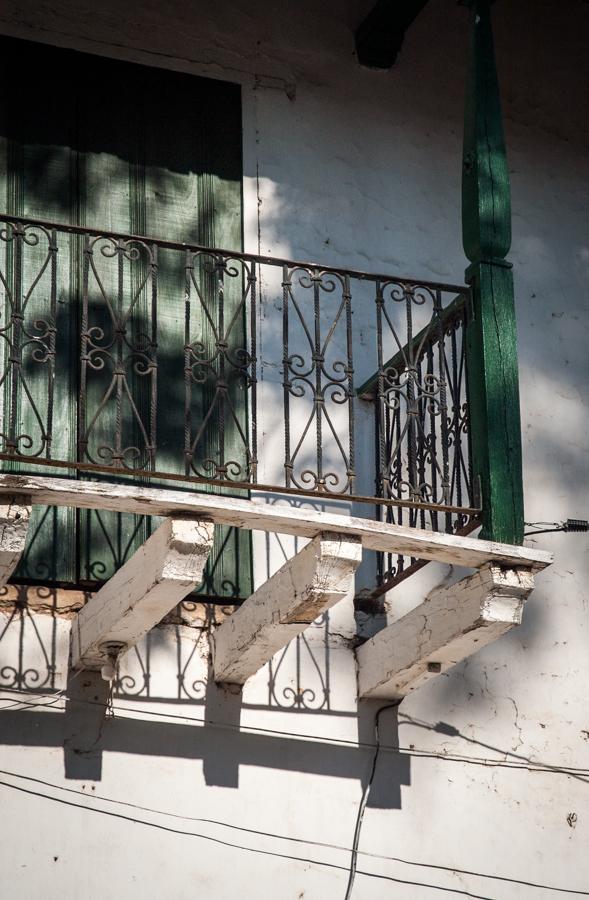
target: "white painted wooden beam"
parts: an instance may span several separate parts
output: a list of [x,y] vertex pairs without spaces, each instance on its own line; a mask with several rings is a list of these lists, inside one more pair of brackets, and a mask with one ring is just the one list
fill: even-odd
[[398,699],[420,687],[428,680],[447,670],[520,623],[525,600],[533,588],[533,575],[530,569],[506,569],[493,565],[488,565],[454,585],[435,589],[424,602],[394,623],[385,628],[357,649],[359,697]]
[[386,523],[329,512],[271,504],[265,502],[210,494],[190,493],[156,487],[65,479],[22,474],[0,474],[0,493],[31,493],[34,503],[49,505],[108,510],[164,516],[185,515],[210,518],[216,523],[247,529],[276,532],[312,538],[327,531],[360,538],[365,548],[475,568],[490,562],[541,570],[553,561],[552,554],[540,550],[503,544]]
[[0,510],[0,587],[4,586],[16,567],[24,550],[31,510],[31,497],[24,495],[8,496],[1,497]]
[[242,684],[294,638],[303,631],[320,615],[339,601],[352,594],[354,589],[354,574],[361,561],[362,551],[361,539],[334,534],[323,534],[316,537],[284,565],[214,632],[212,640],[214,681]]
[[214,525],[208,521],[183,518],[168,518],[150,537],[131,558],[89,601],[79,613],[72,627],[72,667],[77,668],[100,668],[110,660],[136,643],[201,582],[203,570],[213,543]]

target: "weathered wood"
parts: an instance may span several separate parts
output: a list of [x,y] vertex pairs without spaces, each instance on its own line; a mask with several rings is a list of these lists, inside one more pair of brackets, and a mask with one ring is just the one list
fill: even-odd
[[406,31],[426,4],[427,0],[379,0],[358,27],[355,34],[355,42],[358,61],[363,65],[373,68],[387,69],[393,66],[401,49]]
[[72,627],[72,667],[77,668],[99,668],[110,660],[109,645],[123,652],[135,644],[191,591],[201,582],[203,570],[213,544],[213,525],[210,521],[176,518],[169,518],[157,530],[90,600],[80,612]]
[[24,550],[31,511],[31,497],[21,495],[9,496],[2,497],[0,505],[0,587],[4,586],[16,567]]
[[511,211],[509,173],[504,141],[499,91],[494,54],[489,0],[471,0],[472,34],[471,58],[466,93],[462,194],[462,225],[464,250],[471,263],[465,278],[472,288],[473,309],[466,332],[469,415],[474,480],[480,485],[483,529],[482,538],[522,544],[524,524],[516,325],[511,264],[505,260],[511,244]]
[[352,592],[354,587],[354,574],[362,559],[362,546],[359,538],[351,538],[335,534],[322,534],[313,539],[302,551],[288,561],[213,633],[213,668],[215,681],[242,684],[294,638],[303,631],[320,615]]
[[399,699],[423,685],[426,681],[447,670],[520,623],[525,600],[533,588],[533,575],[530,569],[506,569],[493,565],[489,565],[454,585],[435,589],[424,602],[394,623],[379,632],[357,650],[359,697]]
[[[79,611],[94,595],[95,591],[85,591],[79,589],[20,584],[6,584],[0,594],[0,612],[26,609],[31,612],[67,619],[73,619]],[[207,629],[214,625],[219,625],[234,612],[237,606],[230,603],[221,604],[191,599],[189,603],[180,603],[164,616],[160,624],[184,625],[200,629]]]
[[24,474],[0,474],[0,494],[20,492],[31,494],[34,503],[56,506],[102,509],[165,516],[179,515],[210,518],[216,523],[252,530],[276,532],[312,538],[323,532],[332,532],[360,537],[365,548],[477,568],[489,562],[541,570],[552,563],[552,554],[534,548],[520,547],[386,523],[335,513],[275,505],[260,501],[214,495],[209,495],[133,485],[55,478]]
[[91,593],[80,590],[68,589],[35,585],[8,584],[0,594],[0,610],[9,611],[16,609],[25,609],[31,612],[49,615],[53,617],[73,618],[91,597]]

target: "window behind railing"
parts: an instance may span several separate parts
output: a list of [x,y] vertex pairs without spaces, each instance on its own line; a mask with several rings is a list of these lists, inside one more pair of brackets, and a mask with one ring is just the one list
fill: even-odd
[[[211,249],[164,239],[103,232],[6,216],[0,236],[0,261],[6,310],[3,330],[3,454],[11,459],[85,476],[133,477],[141,482],[224,492],[295,495],[300,503],[337,505],[343,511],[377,516],[384,521],[451,532],[472,526],[474,512],[470,478],[463,334],[468,308],[467,289]],[[379,561],[378,579],[383,584],[404,574],[411,560],[387,557]],[[79,294],[64,292],[65,276],[70,270],[81,271]],[[66,398],[71,373],[67,361],[74,353],[78,381],[75,397]]]
[[[240,249],[242,217],[241,109],[240,86],[2,37],[0,45],[0,210],[25,219],[35,217],[81,227],[75,230],[6,227],[2,240],[1,333],[4,356],[1,395],[5,449],[33,458],[92,461],[114,468],[151,466],[156,443],[160,461],[170,472],[184,473],[184,459],[176,457],[177,440],[184,441],[184,352],[179,376],[174,369],[177,349],[185,344],[187,327],[208,353],[216,351],[209,325],[200,326],[195,302],[190,323],[185,323],[185,254],[147,243],[100,239],[83,227],[141,234],[158,233],[173,241],[192,241]],[[17,575],[31,580],[86,583],[107,579],[147,537],[153,525],[150,517],[62,508],[35,510],[28,547]],[[246,595],[251,586],[250,534],[219,528],[202,590],[208,594],[232,596]],[[219,435],[210,427],[195,453],[202,459],[214,456]],[[245,325],[238,313],[230,339],[243,347]],[[231,443],[235,430],[226,425],[223,453],[235,455]],[[192,398],[194,417],[207,392],[204,387],[199,400]],[[227,295],[223,313],[232,316],[231,295]],[[244,425],[248,416],[241,406],[235,416]],[[207,273],[202,284],[203,296],[210,295]]]

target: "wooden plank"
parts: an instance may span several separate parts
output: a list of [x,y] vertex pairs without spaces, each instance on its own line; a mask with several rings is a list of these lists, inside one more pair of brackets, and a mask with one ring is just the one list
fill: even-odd
[[0,587],[4,586],[17,565],[24,550],[26,541],[31,510],[31,497],[22,495],[8,496],[2,498],[0,505]]
[[0,598],[0,610],[26,609],[32,612],[49,615],[53,617],[73,618],[85,604],[92,595],[86,591],[40,585],[8,584],[2,592]]
[[488,565],[454,585],[437,589],[420,605],[378,633],[357,650],[359,697],[398,699],[422,686],[427,681],[455,665],[520,623],[525,600],[533,588],[533,575],[530,569],[506,569],[493,565]]
[[157,530],[90,600],[80,612],[72,627],[72,667],[77,668],[100,668],[115,655],[128,649],[153,627],[201,582],[203,570],[213,544],[213,524],[209,521],[184,518],[169,518]]
[[553,559],[552,553],[530,547],[518,547],[401,525],[394,525],[337,513],[275,505],[261,501],[144,487],[138,485],[76,480],[72,478],[44,478],[38,475],[17,475],[2,473],[0,477],[0,494],[30,493],[33,502],[54,506],[74,506],[80,509],[109,509],[118,512],[143,512],[158,516],[180,515],[209,518],[217,524],[252,530],[278,532],[312,538],[325,531],[359,536],[365,549],[404,554],[422,559],[431,559],[476,569],[489,562],[540,569],[550,565]]
[[401,49],[406,31],[426,4],[427,0],[379,0],[358,27],[355,34],[356,51],[360,64],[373,68],[387,69],[393,66]]
[[503,131],[499,89],[495,64],[489,0],[473,0],[471,16],[472,35],[470,68],[466,90],[462,192],[462,225],[464,250],[471,263],[465,278],[472,288],[473,313],[469,320],[466,337],[469,413],[474,483],[480,483],[483,527],[481,537],[516,544],[522,543],[524,527],[521,433],[519,396],[516,322],[511,264],[505,260],[511,246],[511,209],[509,175]]
[[490,562],[508,565],[529,567],[539,571],[552,563],[552,553],[526,547],[519,547],[359,518],[336,513],[280,506],[255,500],[192,493],[126,484],[120,484],[2,473],[0,477],[0,494],[30,493],[34,503],[55,506],[71,506],[87,509],[104,509],[164,516],[179,515],[210,518],[216,523],[252,530],[276,532],[312,538],[326,531],[361,537],[364,548],[402,554],[475,568]]
[[354,574],[362,559],[362,546],[359,538],[351,538],[335,534],[320,534],[288,561],[212,634],[214,681],[242,684],[294,638],[303,631],[320,615],[354,590]]

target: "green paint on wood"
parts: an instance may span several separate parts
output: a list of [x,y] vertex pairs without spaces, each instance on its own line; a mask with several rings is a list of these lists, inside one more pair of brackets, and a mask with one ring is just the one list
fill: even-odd
[[[1,204],[10,212],[107,229],[240,249],[242,242],[240,90],[239,86],[9,39],[1,39],[0,149],[7,159]],[[47,581],[79,582],[108,579],[148,536],[154,523],[149,517],[92,511],[38,510],[19,576]],[[184,253],[161,249],[158,255],[158,463],[160,468],[184,473]],[[79,373],[82,239],[61,237],[59,253],[58,356],[54,458],[77,458],[76,411]],[[251,535],[242,531],[218,528],[202,592],[222,597],[247,596],[251,591]],[[144,288],[129,326],[137,334],[150,331],[150,291]],[[111,372],[90,372],[88,408],[96,409],[109,384]],[[112,404],[102,413],[94,434],[94,453],[102,441],[111,443],[115,410]],[[113,327],[94,281],[90,298],[93,321],[109,334]],[[150,397],[145,380],[130,372],[131,391],[144,418]],[[213,338],[204,317],[194,314],[194,339],[212,349]],[[225,437],[226,458],[240,459],[244,454],[235,433],[228,427]],[[117,266],[100,267],[108,296],[117,297]],[[218,454],[217,435],[211,427],[202,456]],[[233,399],[244,428],[248,420],[244,392]],[[35,397],[43,392],[42,378],[32,367],[29,375]],[[139,267],[125,284],[125,298],[141,283]],[[231,338],[239,346],[244,346],[244,323],[238,323]],[[229,318],[237,298],[227,291],[225,316]],[[140,443],[137,425],[129,428],[130,443]],[[12,72],[22,71],[19,91],[14,90]],[[51,92],[39,89],[51,72]],[[33,301],[43,307],[43,294]],[[209,292],[212,308],[216,296]]]
[[[0,166],[0,204],[10,213],[59,219],[77,204],[73,176],[76,170],[75,121],[65,119],[59,112],[65,101],[63,93],[41,90],[40,86],[47,78],[47,68],[43,65],[44,53],[40,52],[41,78],[32,63],[31,49],[36,46],[3,38],[0,53],[0,140],[4,158]],[[16,574],[31,579],[72,581],[76,579],[75,510],[35,507],[32,512],[26,550]],[[71,399],[77,395],[76,366],[56,367],[54,381],[54,433],[53,456],[68,459],[76,456],[75,405]],[[76,286],[76,274],[69,262],[67,248],[57,259],[59,290],[57,300],[57,353],[67,360],[73,342],[78,343],[76,309],[72,302]],[[38,247],[30,246],[19,260],[16,246],[6,245],[9,282],[14,292],[18,268],[22,303],[42,264],[46,249],[41,240]],[[38,425],[22,387],[12,374],[4,383],[4,411],[9,408],[7,395],[16,387],[18,432],[39,436]],[[28,387],[42,414],[46,413],[47,378],[45,366],[33,363],[30,347],[23,351],[23,373]],[[32,333],[31,322],[47,318],[48,272],[32,294],[27,304],[26,321]],[[13,72],[21,71],[19,91],[13,90]],[[7,344],[3,340],[0,351],[7,353]],[[6,464],[7,469],[21,468],[17,465]],[[1,309],[4,326],[6,307]],[[31,451],[39,449],[35,440]],[[28,52],[24,65],[23,49]]]
[[466,96],[464,141],[462,217],[464,250],[471,263],[465,274],[473,292],[473,314],[467,329],[467,357],[473,474],[480,487],[483,516],[482,537],[521,545],[523,538],[523,498],[516,326],[511,265],[505,259],[511,244],[511,214],[509,176],[504,140],[490,16],[489,0],[475,0],[472,4],[472,45]]

